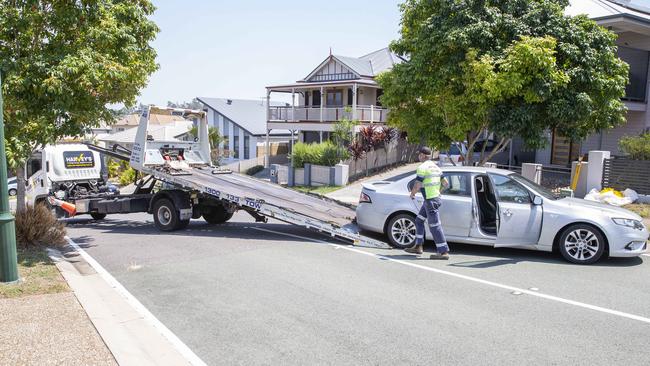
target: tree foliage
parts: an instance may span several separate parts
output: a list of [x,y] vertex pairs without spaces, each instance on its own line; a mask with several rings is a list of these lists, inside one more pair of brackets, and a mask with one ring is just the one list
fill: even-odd
[[101,121],[111,122],[116,116],[107,105],[120,103],[131,106],[139,92],[146,84],[148,78],[158,67],[155,61],[156,51],[149,45],[159,30],[149,18],[155,8],[149,0],[88,0],[84,1],[0,0],[0,72],[3,78],[2,90],[5,105],[4,112],[9,165],[19,169],[35,147],[55,142],[62,137],[79,135],[87,128],[97,126]]
[[427,143],[442,149],[454,141],[468,141],[469,148],[464,163],[471,164],[474,143],[489,131],[501,137],[498,148],[482,158],[482,164],[504,148],[513,137],[520,136],[529,147],[540,147],[546,144],[545,132],[549,129],[574,140],[581,140],[594,131],[615,127],[624,121],[625,107],[620,98],[624,96],[629,67],[617,57],[616,35],[583,16],[571,17],[563,15],[567,0],[407,0],[402,6],[401,38],[391,44],[391,49],[408,60],[378,78],[384,90],[381,103],[391,108],[390,123]]

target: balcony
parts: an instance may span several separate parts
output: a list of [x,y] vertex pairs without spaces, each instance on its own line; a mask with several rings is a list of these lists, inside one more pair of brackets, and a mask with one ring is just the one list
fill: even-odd
[[332,107],[308,107],[274,106],[270,107],[269,114],[269,121],[278,122],[334,122],[342,120],[344,118],[351,119],[355,119],[363,123],[386,123],[388,113],[388,109],[371,105],[369,106],[356,106],[356,117],[352,106]]

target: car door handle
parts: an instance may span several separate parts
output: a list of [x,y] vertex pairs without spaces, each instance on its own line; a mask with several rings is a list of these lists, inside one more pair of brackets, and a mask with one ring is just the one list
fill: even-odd
[[509,217],[511,217],[513,214],[511,210],[509,209],[507,209],[503,211],[504,216]]

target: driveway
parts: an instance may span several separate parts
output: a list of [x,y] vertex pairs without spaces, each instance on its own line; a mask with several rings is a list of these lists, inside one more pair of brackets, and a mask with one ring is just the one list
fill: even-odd
[[420,163],[410,163],[405,165],[356,181],[345,187],[327,194],[324,196],[349,204],[357,205],[362,188],[362,183],[377,181],[396,181],[414,173]]
[[307,230],[277,222],[256,223],[244,213],[238,213],[225,225],[208,225],[201,220],[193,220],[187,230],[171,233],[158,232],[146,214],[115,215],[100,223],[82,217],[68,221],[68,233],[207,364],[384,364],[539,364],[640,365],[649,363],[647,336],[650,332],[650,257],[606,260],[591,266],[571,265],[548,253],[458,245],[452,245],[452,259],[446,262],[421,259],[396,250],[377,250],[344,246]]

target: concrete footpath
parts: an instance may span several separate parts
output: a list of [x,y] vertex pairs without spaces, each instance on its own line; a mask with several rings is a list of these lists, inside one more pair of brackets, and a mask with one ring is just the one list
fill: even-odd
[[362,184],[367,182],[380,181],[396,181],[409,175],[410,174],[414,174],[417,167],[420,163],[410,163],[381,173],[358,180],[345,187],[327,194],[325,196],[338,201],[354,205],[358,204],[359,197],[362,190]]
[[[56,253],[50,253],[61,273],[66,280],[106,345],[118,363],[123,366],[130,365],[202,365],[202,361],[194,356],[192,352],[160,323],[134,298],[90,257],[77,247],[61,256]],[[93,362],[83,362],[83,364],[93,364]]]

